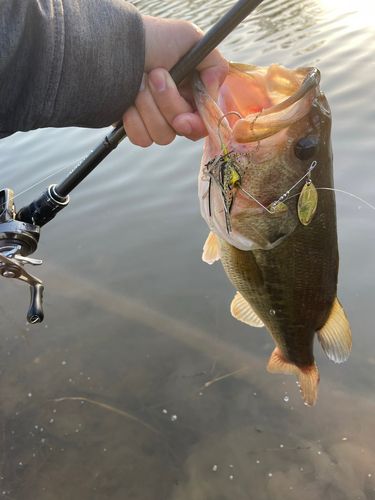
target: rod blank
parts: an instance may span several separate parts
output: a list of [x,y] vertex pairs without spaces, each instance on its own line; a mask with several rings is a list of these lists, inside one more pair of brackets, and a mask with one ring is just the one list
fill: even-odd
[[[263,0],[239,0],[202,38],[170,71],[171,76],[177,85],[183,81],[200,63],[211,52],[242,22]],[[83,181],[92,170],[126,137],[126,132],[121,121],[119,123],[87,157],[77,165],[73,171],[60,183],[55,187],[55,191],[58,196],[65,198],[79,183]]]

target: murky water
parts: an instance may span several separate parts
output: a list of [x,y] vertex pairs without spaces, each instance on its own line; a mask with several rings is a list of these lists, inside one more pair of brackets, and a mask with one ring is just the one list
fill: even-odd
[[[33,269],[45,284],[45,321],[36,327],[25,324],[29,295],[26,285],[9,281],[1,283],[0,388],[0,496],[14,500],[109,499],[186,500],[375,499],[375,347],[373,314],[375,293],[375,212],[358,199],[337,193],[340,252],[339,297],[351,323],[354,345],[350,359],[342,365],[334,365],[317,346],[316,356],[321,376],[318,402],[312,409],[304,406],[292,376],[269,374],[265,369],[274,344],[265,329],[253,329],[232,318],[229,308],[234,292],[219,263],[209,267],[201,261],[201,252],[208,230],[199,213],[196,184],[203,144],[177,139],[173,145],[142,150],[124,142],[73,194],[70,206],[44,229],[36,257],[44,259],[43,268]],[[253,16],[241,25],[220,47],[227,59],[267,66],[274,61],[289,67],[316,65],[322,72],[322,87],[332,107],[336,187],[355,194],[375,205],[373,177],[375,105],[375,62],[374,7],[368,1],[346,2],[332,0],[264,1]],[[1,185],[19,193],[86,154],[105,134],[105,130],[52,129],[17,135],[0,142]],[[233,3],[227,0],[166,2],[141,0],[135,4],[143,13],[192,20],[207,30]],[[18,208],[29,202],[50,182],[58,182],[65,175],[63,171],[16,198]]]

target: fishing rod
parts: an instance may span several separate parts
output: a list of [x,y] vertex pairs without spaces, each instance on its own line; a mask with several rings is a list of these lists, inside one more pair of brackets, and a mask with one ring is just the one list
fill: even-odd
[[[6,278],[17,279],[29,284],[31,296],[27,319],[30,324],[40,323],[44,317],[42,300],[44,287],[41,280],[32,275],[24,267],[26,263],[34,266],[41,265],[43,261],[28,257],[36,251],[40,236],[40,228],[49,222],[64,208],[69,204],[69,195],[118,145],[127,135],[121,120],[96,148],[90,151],[60,183],[51,185],[37,198],[33,202],[17,211],[13,199],[13,191],[7,188],[0,191],[0,275]],[[202,38],[188,53],[184,55],[170,71],[172,77],[176,85],[180,84],[217,46],[221,42],[263,1],[261,0],[239,0]]]

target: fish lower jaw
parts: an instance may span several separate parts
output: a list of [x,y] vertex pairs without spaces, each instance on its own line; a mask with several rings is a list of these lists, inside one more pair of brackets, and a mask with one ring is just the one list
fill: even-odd
[[260,245],[260,244],[246,237],[239,233],[235,230],[233,230],[228,234],[225,228],[214,226],[216,225],[209,225],[211,231],[217,236],[222,239],[228,244],[242,251],[266,250],[270,250],[277,246],[280,242],[265,244]]
[[222,239],[227,243],[232,246],[240,250],[245,251],[250,251],[254,250],[259,249],[259,245],[254,242],[232,232],[232,231],[228,234],[224,228],[218,228],[214,226],[209,226],[211,230],[214,234]]

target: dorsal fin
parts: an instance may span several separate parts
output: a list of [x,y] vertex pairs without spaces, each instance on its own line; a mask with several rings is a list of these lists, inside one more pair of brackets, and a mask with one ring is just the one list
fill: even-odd
[[207,239],[204,245],[203,250],[202,260],[207,263],[211,265],[214,261],[220,260],[220,252],[219,248],[215,234],[211,231],[209,234]]
[[336,298],[329,317],[325,324],[317,333],[318,339],[328,357],[336,363],[340,363],[346,360],[349,356],[352,344],[350,327],[345,313],[338,299]]
[[315,404],[318,392],[319,374],[315,361],[310,366],[298,367],[292,363],[289,362],[284,359],[277,347],[276,347],[271,356],[267,368],[267,370],[272,373],[296,374],[301,393],[306,405],[311,406]]
[[264,323],[260,319],[253,310],[249,303],[247,302],[239,292],[237,292],[231,304],[231,312],[233,316],[237,319],[254,327],[263,327]]

